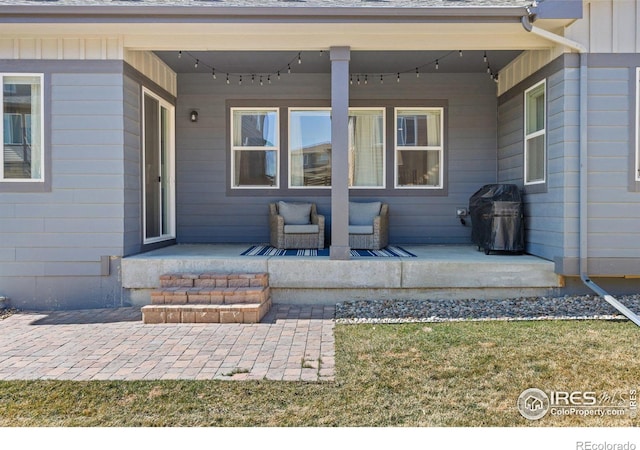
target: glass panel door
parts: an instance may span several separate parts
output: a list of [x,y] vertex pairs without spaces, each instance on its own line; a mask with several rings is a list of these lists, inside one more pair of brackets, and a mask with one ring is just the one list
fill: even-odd
[[173,107],[149,92],[144,92],[144,129],[143,148],[144,162],[144,242],[147,243],[174,238],[174,215],[173,150]]

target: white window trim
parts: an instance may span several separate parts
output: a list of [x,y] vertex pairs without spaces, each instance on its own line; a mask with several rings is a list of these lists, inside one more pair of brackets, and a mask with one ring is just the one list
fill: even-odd
[[[0,140],[2,147],[0,154],[0,182],[5,183],[43,183],[45,180],[46,167],[45,150],[44,141],[45,143],[44,133],[45,129],[44,104],[45,93],[44,78],[44,74],[40,73],[18,73],[4,72],[0,74],[0,105],[2,117],[0,121]],[[4,119],[4,93],[3,86],[5,77],[35,77],[39,78],[41,95],[39,109],[41,119],[40,142],[41,156],[40,154],[41,168],[39,178],[5,178],[4,169]]]
[[635,181],[640,181],[640,66],[636,70],[636,117],[635,121],[636,135],[636,143],[635,166]]
[[[231,190],[250,190],[261,189],[275,190],[280,188],[280,155],[281,151],[280,134],[280,108],[276,107],[231,107],[230,112],[230,181],[229,179]],[[277,140],[276,146],[270,147],[266,147],[234,146],[233,138],[234,134],[234,111],[267,111],[276,113],[275,136]],[[259,185],[248,185],[234,186],[235,162],[235,151],[276,151],[276,181],[273,186]]]
[[382,177],[383,182],[381,186],[350,186],[349,189],[358,190],[375,190],[373,189],[380,190],[386,189],[386,175],[387,171],[386,162],[386,153],[387,131],[386,112],[386,108],[382,107],[356,107],[352,108],[349,108],[349,114],[352,111],[382,111],[383,127],[383,134],[382,147],[383,145],[382,170],[383,170]]
[[[158,101],[160,106],[166,108],[169,113],[169,146],[168,150],[169,178],[168,207],[169,209],[169,232],[157,237],[146,238],[146,209],[145,174],[143,169],[142,174],[142,201],[143,205],[142,214],[142,224],[143,244],[150,244],[170,240],[176,238],[176,208],[175,177],[175,106],[165,100],[150,90],[143,86],[141,103],[142,117],[145,118],[145,107],[144,96],[147,95]],[[142,168],[146,167],[145,154],[145,128],[143,119],[141,126],[142,144]]]
[[[523,166],[524,170],[523,175],[523,182],[525,186],[545,184],[547,176],[547,138],[546,134],[547,118],[547,99],[546,78],[525,90],[524,95],[524,146],[523,151],[524,161]],[[527,134],[527,126],[528,112],[527,103],[528,93],[533,90],[537,89],[540,85],[544,85],[544,95],[545,99],[543,107],[544,107],[544,128],[531,134]],[[528,141],[539,136],[544,136],[543,149],[543,180],[527,181],[528,166],[527,161],[527,145]]]
[[307,190],[311,189],[326,190],[330,190],[333,185],[325,186],[296,186],[292,185],[292,173],[293,175],[292,167],[291,132],[291,116],[292,112],[301,111],[322,111],[331,112],[331,108],[325,107],[288,107],[287,124],[287,154],[288,188],[294,190]]
[[[288,110],[288,137],[288,145],[287,149],[288,157],[288,185],[289,189],[301,190],[318,189],[331,189],[333,186],[293,186],[291,182],[292,171],[291,168],[291,118],[291,113],[297,111],[324,111],[331,112],[331,108],[325,107],[290,107]],[[383,164],[382,168],[383,172],[382,178],[383,182],[381,186],[349,186],[349,190],[371,190],[375,189],[382,190],[386,189],[386,130],[387,126],[386,121],[386,108],[382,107],[354,107],[349,109],[349,116],[352,111],[378,111],[382,112],[383,124],[383,158],[382,160]]]
[[[394,189],[421,190],[444,190],[444,107],[394,107],[394,120],[393,124],[394,134]],[[440,111],[440,146],[399,146],[397,140],[397,123],[399,110],[432,111]],[[439,152],[439,184],[435,186],[421,185],[423,186],[404,186],[398,184],[398,154],[399,150],[408,151],[424,151],[426,150]]]

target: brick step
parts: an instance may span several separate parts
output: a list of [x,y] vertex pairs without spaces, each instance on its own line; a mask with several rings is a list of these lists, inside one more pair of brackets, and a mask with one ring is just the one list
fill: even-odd
[[151,303],[154,305],[221,304],[234,304],[263,303],[270,298],[270,288],[268,287],[193,287],[189,288],[181,287],[166,287],[151,292]]
[[258,287],[267,287],[269,284],[269,278],[267,273],[172,273],[160,275],[160,288],[178,287],[187,288],[225,288]]
[[148,324],[173,323],[259,323],[269,310],[271,306],[271,298],[262,303],[253,303],[228,305],[224,304],[218,305],[149,305],[141,308],[142,313],[143,323]]

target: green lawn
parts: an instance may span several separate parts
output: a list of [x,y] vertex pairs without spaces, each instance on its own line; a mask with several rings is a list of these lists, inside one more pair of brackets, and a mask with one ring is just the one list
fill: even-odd
[[372,325],[336,325],[336,381],[323,383],[281,382],[198,381],[98,382],[18,381],[0,382],[0,426],[375,426],[455,426],[583,426],[590,427],[639,425],[639,420],[627,417],[547,416],[537,422],[524,419],[516,409],[517,398],[525,388],[536,387],[547,391],[593,391],[600,397],[607,394],[613,400],[627,399],[630,389],[640,389],[640,329],[627,321],[534,321],[530,322],[465,322],[433,324]]

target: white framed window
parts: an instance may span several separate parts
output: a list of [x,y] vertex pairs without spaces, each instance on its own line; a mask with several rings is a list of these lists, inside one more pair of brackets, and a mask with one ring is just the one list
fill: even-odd
[[524,97],[524,185],[542,184],[546,182],[546,79],[525,90]]
[[406,189],[443,189],[444,128],[443,121],[444,109],[440,107],[430,107],[428,108],[395,108],[395,117],[394,121],[396,125],[394,158],[395,172],[395,188]]
[[310,188],[331,188],[331,113],[329,108],[289,108],[289,166],[289,187],[293,189]]
[[44,141],[43,118],[43,74],[23,74],[1,73],[0,78],[0,84],[3,88],[0,92],[0,102],[3,114],[0,124],[0,133],[2,145],[2,151],[0,155],[0,182],[44,182]]
[[[331,184],[331,110],[327,108],[289,108],[289,187],[294,189],[307,188],[329,188]],[[349,113],[349,142],[348,146],[349,160],[349,187],[353,189],[383,189],[385,185],[385,108],[350,108]]]
[[640,181],[640,67],[636,69],[636,140],[635,175],[635,181]]
[[385,177],[386,169],[385,158],[386,139],[385,134],[385,108],[351,108],[349,112],[349,186],[354,189],[385,189]]
[[231,185],[232,189],[255,188],[268,188],[277,189],[279,185],[279,163],[280,157],[279,134],[279,108],[231,108]]

